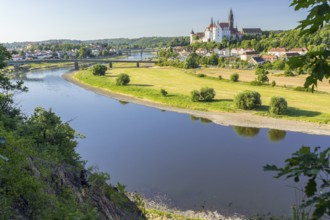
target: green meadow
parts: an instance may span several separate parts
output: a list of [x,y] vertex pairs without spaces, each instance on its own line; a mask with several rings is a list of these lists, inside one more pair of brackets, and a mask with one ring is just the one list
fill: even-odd
[[[330,123],[330,94],[325,92],[320,92],[310,93],[302,91],[296,91],[291,88],[280,86],[272,87],[268,85],[258,86],[254,86],[247,82],[233,82],[223,79],[222,80],[212,77],[197,77],[195,71],[190,70],[186,70],[170,67],[161,67],[141,68],[118,66],[118,67],[108,70],[105,76],[93,76],[91,70],[87,69],[76,72],[75,77],[79,81],[92,86],[105,89],[111,92],[131,96],[142,100],[146,100],[162,104],[169,106],[196,110],[218,112],[244,112],[235,107],[233,103],[234,97],[239,93],[246,90],[252,90],[260,93],[262,100],[262,106],[255,110],[249,112],[256,114],[273,117],[279,117],[294,120],[322,123]],[[271,115],[268,111],[270,100],[272,96],[279,96],[283,97],[287,100],[289,108],[285,115],[279,116]],[[214,101],[210,102],[195,102],[191,101],[190,94],[192,90],[198,90],[204,87],[211,87],[217,92]],[[130,75],[130,83],[126,86],[115,86],[115,79],[121,72]],[[164,89],[168,92],[168,96],[162,96],[159,89]]]

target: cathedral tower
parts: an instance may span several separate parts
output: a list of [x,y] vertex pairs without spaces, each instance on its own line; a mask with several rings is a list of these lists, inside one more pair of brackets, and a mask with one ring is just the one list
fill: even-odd
[[230,29],[231,31],[234,27],[234,16],[231,8],[229,14],[229,19],[228,20]]

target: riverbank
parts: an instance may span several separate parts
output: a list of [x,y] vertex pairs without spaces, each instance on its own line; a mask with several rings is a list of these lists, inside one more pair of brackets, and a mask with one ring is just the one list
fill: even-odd
[[193,115],[196,117],[208,119],[218,124],[226,126],[238,126],[251,127],[266,128],[299,132],[311,134],[322,135],[330,135],[330,124],[315,123],[300,121],[291,120],[279,118],[275,118],[263,116],[258,115],[247,112],[217,112],[193,110],[189,109],[173,107],[169,106],[142,98],[137,98],[133,96],[125,94],[116,93],[111,91],[110,90],[89,85],[79,80],[75,76],[76,72],[65,74],[63,77],[67,80],[80,86],[84,88],[103,95],[119,100],[147,106],[163,110],[176,112],[184,114],[188,114]]

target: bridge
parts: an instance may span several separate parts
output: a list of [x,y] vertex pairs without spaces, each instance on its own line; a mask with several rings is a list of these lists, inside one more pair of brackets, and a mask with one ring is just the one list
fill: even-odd
[[146,48],[144,49],[126,49],[118,50],[119,53],[130,56],[133,53],[140,53],[141,58],[143,54],[144,53],[156,53],[158,58],[158,54],[159,50],[157,49],[150,48]]
[[109,64],[109,68],[113,68],[113,63],[136,63],[136,67],[138,68],[140,67],[140,63],[146,63],[153,64],[157,63],[157,61],[147,60],[114,60],[94,59],[46,59],[44,60],[24,60],[14,61],[10,60],[4,61],[9,65],[16,66],[24,64],[31,64],[50,63],[65,63],[72,62],[74,65],[75,70],[79,70],[79,63],[107,63]]

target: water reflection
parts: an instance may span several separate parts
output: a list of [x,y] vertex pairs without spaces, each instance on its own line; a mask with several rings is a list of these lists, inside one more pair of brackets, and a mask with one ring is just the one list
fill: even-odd
[[119,100],[117,101],[122,105],[126,105],[130,103],[125,101]]
[[237,135],[245,137],[254,137],[258,135],[260,131],[260,128],[246,127],[236,126],[232,126],[233,130],[235,131]]
[[267,132],[268,137],[271,142],[277,142],[285,139],[286,135],[286,131],[274,129],[269,129],[268,134]]
[[192,121],[199,121],[204,124],[207,124],[212,123],[212,120],[210,120],[206,118],[198,117],[191,115],[190,118]]

